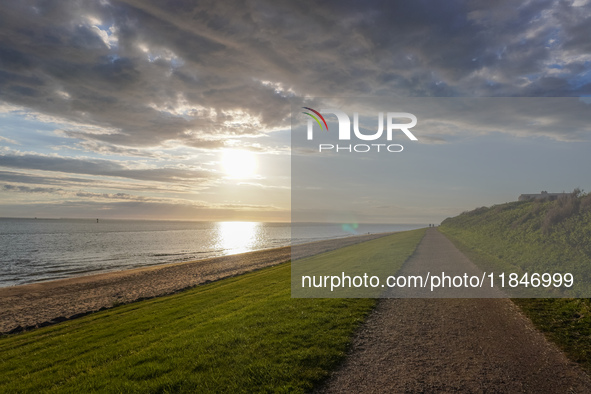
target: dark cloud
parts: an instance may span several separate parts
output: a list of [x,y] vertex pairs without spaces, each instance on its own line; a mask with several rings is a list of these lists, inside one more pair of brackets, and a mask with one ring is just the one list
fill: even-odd
[[87,179],[79,178],[59,178],[42,176],[32,175],[22,173],[7,171],[0,171],[0,180],[5,181],[22,183],[35,184],[61,184],[64,182],[72,182],[76,183],[83,182],[87,182]]
[[65,133],[73,138],[130,147],[155,146],[171,140],[193,147],[218,148],[226,145],[227,138],[258,135],[278,127],[286,127],[291,103],[305,96],[572,96],[591,93],[588,76],[590,69],[590,5],[575,7],[567,1],[492,2],[434,1],[330,1],[326,2],[296,1],[185,1],[165,2],[137,0],[93,2],[46,0],[31,0],[0,4],[0,99],[83,124],[94,124],[117,131],[103,135],[73,128]]
[[56,193],[63,192],[63,189],[59,188],[55,188],[37,187],[33,188],[25,186],[19,186],[7,184],[2,187],[4,191],[11,191],[27,193],[49,193],[53,194]]
[[188,182],[194,183],[212,181],[215,177],[213,173],[201,170],[184,169],[176,168],[165,168],[131,169],[118,162],[108,160],[96,159],[87,159],[71,158],[30,154],[22,154],[20,155],[0,155],[0,167],[34,170],[38,170],[59,172],[134,179],[148,181],[177,183]]
[[147,198],[139,196],[135,196],[125,193],[104,193],[82,192],[75,193],[76,197],[88,198],[97,199],[107,199],[130,200],[146,200]]
[[[50,185],[59,186],[70,189],[75,188],[93,188],[97,186],[97,180],[92,175],[87,178],[82,178],[66,176],[60,176],[59,173],[43,172],[45,175],[29,174],[20,172],[4,171],[0,171],[0,181],[24,184],[43,185]],[[187,182],[172,184],[168,183],[136,182],[129,182],[127,179],[123,178],[119,180],[115,179],[106,180],[102,179],[100,183],[100,187],[108,189],[142,191],[149,190],[153,192],[159,192],[159,191],[184,193],[189,192],[195,192],[195,185]]]

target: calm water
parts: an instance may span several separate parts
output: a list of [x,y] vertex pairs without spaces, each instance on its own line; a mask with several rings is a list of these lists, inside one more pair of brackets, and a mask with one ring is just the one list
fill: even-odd
[[0,218],[0,287],[16,285],[35,282],[159,264],[201,259],[293,244],[360,234],[407,230],[425,226],[417,225],[404,225],[362,224],[357,227],[337,224],[306,224],[239,222],[190,222],[101,220],[98,224],[95,220],[73,219],[18,219]]

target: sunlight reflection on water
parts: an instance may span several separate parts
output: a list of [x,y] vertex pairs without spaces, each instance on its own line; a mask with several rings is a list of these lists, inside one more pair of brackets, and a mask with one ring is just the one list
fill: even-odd
[[255,245],[261,242],[261,223],[257,222],[216,222],[217,237],[216,248],[223,250],[224,254],[234,254],[247,252],[253,250]]
[[[90,274],[154,265],[198,260],[220,256],[303,243],[350,235],[351,231],[337,223],[327,224],[317,223],[203,222],[128,220],[101,220],[98,224],[95,219],[50,219],[40,220],[21,218],[0,218],[0,287],[9,286]],[[356,233],[400,231],[414,229],[425,225],[399,225],[359,224]]]

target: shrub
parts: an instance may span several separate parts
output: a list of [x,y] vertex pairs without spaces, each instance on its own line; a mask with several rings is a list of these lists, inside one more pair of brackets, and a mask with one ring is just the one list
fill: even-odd
[[581,199],[580,208],[581,211],[586,211],[591,210],[591,193],[590,193],[586,195]]
[[575,189],[573,192],[567,195],[561,196],[554,202],[552,206],[547,212],[542,224],[542,230],[544,234],[549,234],[554,226],[566,219],[578,213],[580,208],[581,200],[578,196],[582,193],[579,189]]

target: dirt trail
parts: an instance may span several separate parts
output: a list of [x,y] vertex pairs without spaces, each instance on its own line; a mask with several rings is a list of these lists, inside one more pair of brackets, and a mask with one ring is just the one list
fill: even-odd
[[[378,306],[355,337],[350,354],[344,364],[319,391],[329,393],[430,393],[434,392],[503,393],[591,393],[591,378],[569,359],[543,336],[509,299],[490,298],[440,299],[415,298],[411,299],[380,299]],[[430,229],[416,252],[402,269],[411,273],[417,268],[433,265],[433,256],[437,256],[437,265],[448,266],[462,254],[435,229]]]

